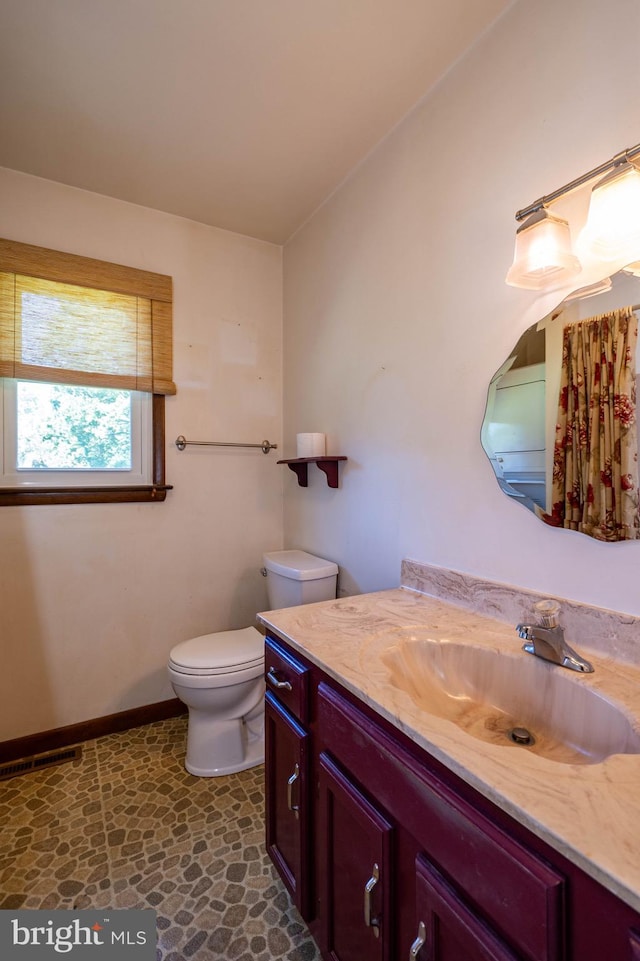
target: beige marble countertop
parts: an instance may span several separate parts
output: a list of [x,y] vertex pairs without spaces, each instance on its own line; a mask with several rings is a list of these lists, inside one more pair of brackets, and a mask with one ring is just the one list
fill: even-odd
[[416,636],[488,647],[523,659],[523,667],[539,685],[548,672],[562,671],[570,684],[589,685],[624,708],[640,735],[640,667],[622,663],[580,646],[580,650],[595,666],[594,674],[576,674],[525,654],[513,625],[404,588],[385,591],[258,614],[258,620],[382,715],[461,778],[631,906],[640,912],[640,754],[615,754],[598,763],[563,763],[506,742],[494,743],[469,734],[453,721],[435,716],[419,706],[409,693],[390,683],[389,652],[404,637]]

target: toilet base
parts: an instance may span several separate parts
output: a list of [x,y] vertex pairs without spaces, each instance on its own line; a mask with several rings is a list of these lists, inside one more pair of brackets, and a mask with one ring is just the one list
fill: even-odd
[[216,766],[214,769],[197,767],[189,762],[188,757],[185,761],[185,768],[190,774],[200,777],[214,777],[228,775],[252,768],[258,766],[264,762],[265,753],[264,746],[264,741],[260,743],[255,742],[249,746],[244,758],[241,762],[233,763],[228,765]]
[[261,702],[258,709],[245,718],[226,720],[218,720],[212,725],[210,715],[200,715],[198,711],[190,710],[185,767],[190,774],[200,777],[214,777],[232,774],[260,765],[264,762],[264,709]]

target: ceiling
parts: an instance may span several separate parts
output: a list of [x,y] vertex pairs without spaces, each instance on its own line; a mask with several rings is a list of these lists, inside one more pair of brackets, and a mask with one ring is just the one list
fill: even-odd
[[512,0],[0,0],[0,165],[280,244],[285,242],[385,135],[438,80]]

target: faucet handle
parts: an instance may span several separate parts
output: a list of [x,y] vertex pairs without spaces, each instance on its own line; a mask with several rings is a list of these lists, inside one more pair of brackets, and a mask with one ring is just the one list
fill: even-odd
[[534,605],[534,609],[540,620],[540,626],[551,629],[557,627],[557,616],[560,610],[560,605],[557,601],[550,599],[546,599],[538,602]]

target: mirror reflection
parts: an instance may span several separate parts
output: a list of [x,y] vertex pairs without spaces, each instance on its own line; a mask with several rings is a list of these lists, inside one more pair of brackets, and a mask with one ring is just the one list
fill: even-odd
[[640,307],[640,278],[631,272],[623,271],[598,286],[597,295],[571,296],[524,333],[490,382],[481,439],[501,489],[551,526],[575,530],[605,542],[640,539],[640,519],[638,489],[638,428],[636,410],[637,311]]

